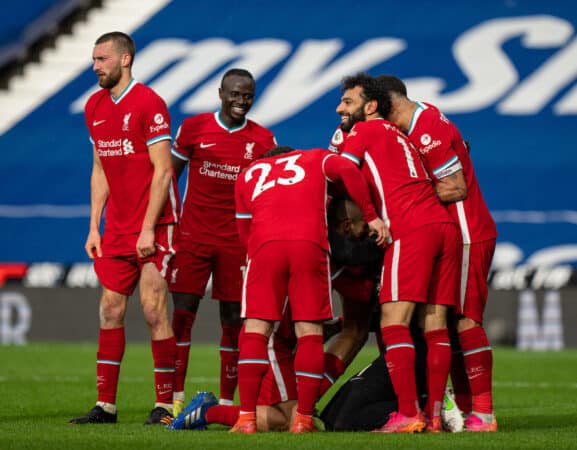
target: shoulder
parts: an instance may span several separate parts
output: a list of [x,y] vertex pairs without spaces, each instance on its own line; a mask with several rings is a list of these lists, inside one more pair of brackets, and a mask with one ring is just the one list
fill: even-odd
[[200,127],[209,125],[216,124],[214,117],[214,113],[210,113],[202,113],[192,116],[185,118],[182,123],[189,127]]
[[151,88],[139,82],[137,82],[132,89],[137,96],[140,101],[142,106],[160,107],[164,109],[168,109],[167,105],[163,98],[155,91]]
[[187,117],[183,120],[181,124],[181,128],[188,131],[192,131],[201,130],[216,123],[214,119],[214,113],[201,113],[196,115]]
[[274,139],[274,135],[272,131],[265,127],[250,119],[247,119],[247,128],[253,135],[258,137],[262,139]]
[[455,126],[450,121],[436,106],[426,103],[422,103],[425,107],[421,114],[417,123],[417,127],[419,125],[434,129],[447,129]]
[[100,89],[89,97],[85,105],[85,112],[87,113],[91,113],[94,109],[98,103],[100,103],[107,95],[111,95],[107,89]]
[[135,82],[134,87],[133,85],[132,89],[141,96],[142,96],[161,99],[160,95],[153,89],[150,87],[140,82]]
[[369,123],[365,121],[363,121],[355,123],[349,132],[347,138],[353,138],[357,136],[361,135],[366,132],[370,129],[370,127]]

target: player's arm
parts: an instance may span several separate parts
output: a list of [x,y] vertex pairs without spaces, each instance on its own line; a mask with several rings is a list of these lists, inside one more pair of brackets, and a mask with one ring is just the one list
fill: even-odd
[[377,215],[372,203],[367,183],[363,175],[353,162],[341,156],[331,154],[326,157],[324,161],[324,167],[325,175],[332,181],[341,180],[344,184],[347,191],[355,203],[359,206],[370,229],[377,234],[376,242],[380,245],[384,245],[388,241],[390,234],[388,227]]
[[438,119],[433,123],[428,131],[431,135],[431,139],[440,143],[427,154],[428,163],[427,165],[433,178],[436,193],[441,202],[446,203],[451,203],[463,200],[467,197],[467,187],[462,164],[458,156],[453,137],[455,132],[454,126],[446,121]]
[[182,158],[173,151],[172,154],[172,161],[175,174],[177,179],[179,179],[181,174],[183,171],[188,161]]
[[103,211],[107,201],[109,193],[109,186],[99,157],[93,145],[93,167],[90,181],[91,193],[90,222],[89,231],[85,245],[85,250],[90,259],[94,259],[95,256],[102,257],[101,244],[100,225]]
[[[190,154],[190,150],[184,150],[187,148],[182,132],[184,124],[178,128],[171,151],[173,167],[177,179],[179,179],[186,165],[189,161]],[[187,129],[185,125],[185,130]]]
[[467,187],[465,177],[462,169],[461,169],[451,174],[436,180],[434,185],[437,196],[444,203],[451,203],[463,200],[467,197]]
[[245,193],[245,185],[239,176],[239,178],[235,184],[235,212],[236,222],[240,243],[245,247],[247,247],[252,217],[251,213],[248,206],[248,202]]
[[148,148],[149,157],[154,169],[150,187],[150,195],[141,230],[136,246],[138,257],[145,257],[154,254],[155,250],[154,237],[155,239],[155,227],[163,209],[167,199],[169,190],[172,180],[173,167],[171,158],[170,141],[168,138],[149,145]]

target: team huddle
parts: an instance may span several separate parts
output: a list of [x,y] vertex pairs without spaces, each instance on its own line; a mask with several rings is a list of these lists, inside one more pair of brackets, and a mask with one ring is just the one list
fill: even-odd
[[[264,431],[314,432],[322,419],[327,430],[367,430],[384,433],[460,431],[483,432],[497,430],[492,397],[492,350],[482,325],[487,293],[487,278],[495,247],[497,232],[478,185],[467,145],[457,128],[434,105],[410,100],[403,82],[393,75],[372,76],[362,73],[343,78],[337,112],[342,119],[327,148],[296,149],[278,145],[271,131],[248,119],[257,84],[248,70],[235,68],[224,72],[219,90],[220,110],[187,118],[181,124],[171,147],[170,117],[165,103],[155,92],[132,78],[131,68],[135,52],[133,40],[122,32],[102,34],[93,50],[94,67],[101,89],[86,102],[85,117],[93,148],[90,228],[85,247],[102,285],[97,363],[97,404],[87,413],[70,421],[74,424],[117,422],[116,393],[125,344],[124,321],[128,299],[138,285],[145,321],[150,329],[156,398],[146,424],[162,424],[173,430],[204,429],[211,422],[230,426],[230,432],[248,434]],[[200,392],[186,404],[185,389],[192,328],[211,277],[213,298],[219,301],[221,327],[219,399],[212,392]],[[347,368],[363,346],[373,331],[381,353],[375,362],[346,383],[317,418],[314,407]],[[332,292],[340,293],[342,317],[335,319],[332,309]],[[186,168],[187,178],[181,204],[176,182]],[[173,302],[172,324],[168,316],[170,296]],[[449,377],[455,397],[446,394]],[[240,406],[233,402],[238,387]],[[103,232],[99,228],[106,208]]]

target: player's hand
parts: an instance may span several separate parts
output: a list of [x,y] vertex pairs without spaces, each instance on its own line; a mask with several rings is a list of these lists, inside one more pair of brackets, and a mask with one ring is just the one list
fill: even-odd
[[96,257],[102,257],[101,242],[101,238],[100,234],[98,230],[91,230],[89,233],[84,247],[87,254],[90,259],[94,259]]
[[142,229],[136,244],[137,257],[144,258],[152,256],[156,251],[154,239],[155,239],[155,234],[154,229],[146,229]]
[[390,240],[390,232],[388,227],[382,219],[377,218],[368,223],[370,229],[376,236],[376,243],[380,246],[385,246]]

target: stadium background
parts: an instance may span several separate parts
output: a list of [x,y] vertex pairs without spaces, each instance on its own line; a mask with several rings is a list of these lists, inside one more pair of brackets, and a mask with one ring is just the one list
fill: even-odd
[[[0,6],[0,67],[17,67],[1,82],[0,113],[0,342],[7,344],[46,339],[94,339],[97,332],[97,284],[82,247],[87,231],[91,153],[82,115],[83,101],[95,86],[90,57],[94,39],[104,32],[116,29],[132,33],[138,48],[134,71],[137,78],[155,88],[168,102],[174,131],[185,116],[218,107],[217,86],[223,71],[232,66],[244,66],[256,74],[258,90],[251,117],[272,129],[280,143],[303,148],[326,146],[339,118],[334,111],[340,95],[339,80],[345,75],[361,71],[395,74],[406,80],[411,98],[437,103],[458,126],[472,147],[472,156],[485,198],[498,225],[499,239],[491,280],[492,289],[487,318],[494,341],[529,349],[551,349],[577,345],[575,270],[577,266],[577,201],[575,197],[577,88],[577,11],[570,2],[502,1],[477,2],[423,1],[369,1],[357,4],[338,0],[313,4],[300,0],[276,5],[261,1],[198,2],[157,0],[139,1],[36,0]],[[198,340],[216,340],[215,302],[206,302],[201,312],[208,318],[195,331]],[[137,308],[133,301],[128,326],[130,339],[146,339]],[[72,323],[63,324],[64,315],[76,318]]]

